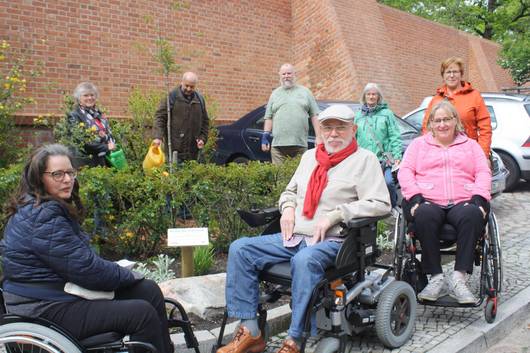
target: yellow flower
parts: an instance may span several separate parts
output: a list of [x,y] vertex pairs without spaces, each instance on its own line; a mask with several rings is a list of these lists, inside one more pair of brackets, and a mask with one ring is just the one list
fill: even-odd
[[89,129],[94,132],[98,129],[94,126],[93,126]]
[[128,238],[132,238],[134,236],[133,232],[129,231],[128,230],[125,234]]
[[4,83],[4,88],[6,89],[10,89],[11,86],[10,83]]
[[170,176],[168,175],[170,174],[166,171],[162,172],[162,175],[166,177]]
[[82,122],[80,122],[79,125],[80,127],[84,127],[86,125]]

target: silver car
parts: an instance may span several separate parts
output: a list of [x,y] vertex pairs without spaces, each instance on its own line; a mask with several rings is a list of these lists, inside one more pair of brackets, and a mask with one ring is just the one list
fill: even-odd
[[[498,93],[481,93],[486,105],[491,115],[492,131],[492,148],[500,157],[509,172],[506,182],[506,191],[513,189],[517,184],[521,178],[530,181],[530,95]],[[432,97],[426,97],[418,108],[402,117],[407,121],[421,130],[422,123],[425,111]]]

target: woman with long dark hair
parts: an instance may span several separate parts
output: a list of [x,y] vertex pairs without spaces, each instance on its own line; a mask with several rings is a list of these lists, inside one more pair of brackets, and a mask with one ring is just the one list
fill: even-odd
[[[30,157],[23,170],[19,188],[8,207],[9,216],[2,243],[4,280],[3,285],[5,302],[9,313],[32,317],[41,317],[67,328],[72,335],[79,339],[105,332],[117,332],[130,335],[131,339],[151,343],[161,352],[172,352],[163,296],[156,283],[97,255],[90,246],[88,237],[81,231],[80,224],[84,211],[78,192],[77,172],[72,165],[72,157],[65,145],[53,144],[40,147]],[[65,291],[67,283],[81,287],[86,290],[78,296]],[[105,294],[106,299],[98,299],[97,292]]]

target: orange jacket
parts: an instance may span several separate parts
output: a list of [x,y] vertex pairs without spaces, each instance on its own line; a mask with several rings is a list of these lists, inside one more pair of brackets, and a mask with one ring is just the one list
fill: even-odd
[[446,99],[454,105],[459,114],[467,136],[477,141],[488,158],[489,157],[492,134],[491,121],[489,112],[479,92],[473,88],[469,82],[463,82],[464,86],[450,97],[447,94],[447,87],[444,85],[438,88],[436,93],[425,112],[422,127],[422,133],[426,133],[426,128],[429,115],[433,106],[444,99]]

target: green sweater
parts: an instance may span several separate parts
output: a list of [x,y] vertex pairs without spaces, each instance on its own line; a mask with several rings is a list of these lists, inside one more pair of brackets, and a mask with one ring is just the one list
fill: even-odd
[[402,142],[399,128],[395,120],[394,113],[388,108],[386,103],[377,105],[373,112],[367,114],[360,110],[356,113],[355,122],[358,126],[356,137],[359,146],[371,151],[376,154],[379,160],[383,160],[383,155],[381,147],[387,152],[391,152],[394,159],[401,160],[402,154]]

